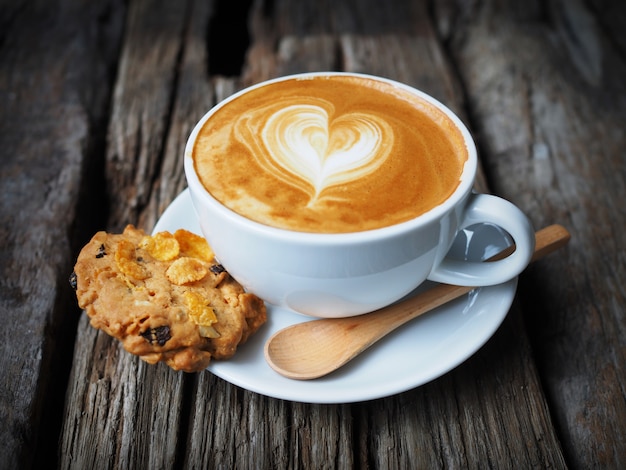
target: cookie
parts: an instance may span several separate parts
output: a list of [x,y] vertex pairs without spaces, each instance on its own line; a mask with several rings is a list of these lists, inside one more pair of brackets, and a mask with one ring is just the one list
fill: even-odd
[[151,236],[129,224],[121,234],[98,232],[80,252],[70,281],[75,289],[79,306],[89,315],[91,325],[118,339],[127,351],[152,364],[162,361],[175,370],[190,372],[205,369],[211,359],[227,359],[233,356],[237,348],[266,321],[266,309],[262,299],[247,292],[216,262],[209,246],[203,238],[185,230],[179,230],[174,233],[161,232]]

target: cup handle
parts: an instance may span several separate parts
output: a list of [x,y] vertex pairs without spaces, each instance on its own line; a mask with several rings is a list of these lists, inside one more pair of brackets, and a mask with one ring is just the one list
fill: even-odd
[[483,286],[499,284],[510,280],[519,275],[530,262],[535,247],[535,239],[533,227],[524,213],[513,204],[497,196],[474,193],[470,195],[458,230],[480,223],[491,223],[502,228],[512,237],[516,247],[514,252],[505,258],[497,261],[489,262],[474,262],[450,259],[446,257],[428,276],[428,280],[448,284],[470,286]]

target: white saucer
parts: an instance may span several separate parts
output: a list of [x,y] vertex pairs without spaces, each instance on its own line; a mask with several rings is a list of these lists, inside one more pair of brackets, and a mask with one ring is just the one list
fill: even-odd
[[[268,322],[245,344],[239,347],[236,355],[228,361],[213,361],[207,369],[214,374],[245,389],[275,398],[312,403],[349,403],[385,397],[417,387],[439,377],[463,362],[485,344],[505,318],[515,295],[517,278],[504,284],[476,289],[466,296],[443,306],[415,320],[384,338],[343,368],[325,377],[310,381],[298,381],[285,378],[271,369],[264,359],[263,350],[265,341],[276,331],[292,324],[312,319],[288,310],[268,305]],[[483,260],[509,245],[508,239],[493,226],[481,226],[458,237],[453,248],[455,256]],[[169,206],[155,226],[154,231],[174,231],[180,227],[201,234],[188,191],[184,190]]]

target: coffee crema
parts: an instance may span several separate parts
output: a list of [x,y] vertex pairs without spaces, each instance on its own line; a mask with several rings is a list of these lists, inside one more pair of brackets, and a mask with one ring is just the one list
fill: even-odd
[[303,232],[334,233],[356,232],[389,226],[415,218],[445,201],[458,186],[468,153],[462,134],[449,117],[436,107],[415,94],[386,82],[359,76],[330,75],[287,79],[252,89],[219,107],[200,129],[193,148],[193,158],[196,171],[202,184],[222,204],[245,217],[270,226]]

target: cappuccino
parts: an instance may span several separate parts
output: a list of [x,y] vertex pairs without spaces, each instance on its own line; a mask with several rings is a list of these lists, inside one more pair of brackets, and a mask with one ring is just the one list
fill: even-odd
[[250,90],[222,103],[202,126],[194,143],[192,156],[195,170],[202,184],[211,195],[225,206],[245,217],[269,226],[302,232],[331,233],[359,232],[397,224],[412,219],[444,202],[459,185],[468,153],[462,134],[448,116],[435,106],[416,94],[387,82],[365,77],[337,75],[318,75],[273,82]]

